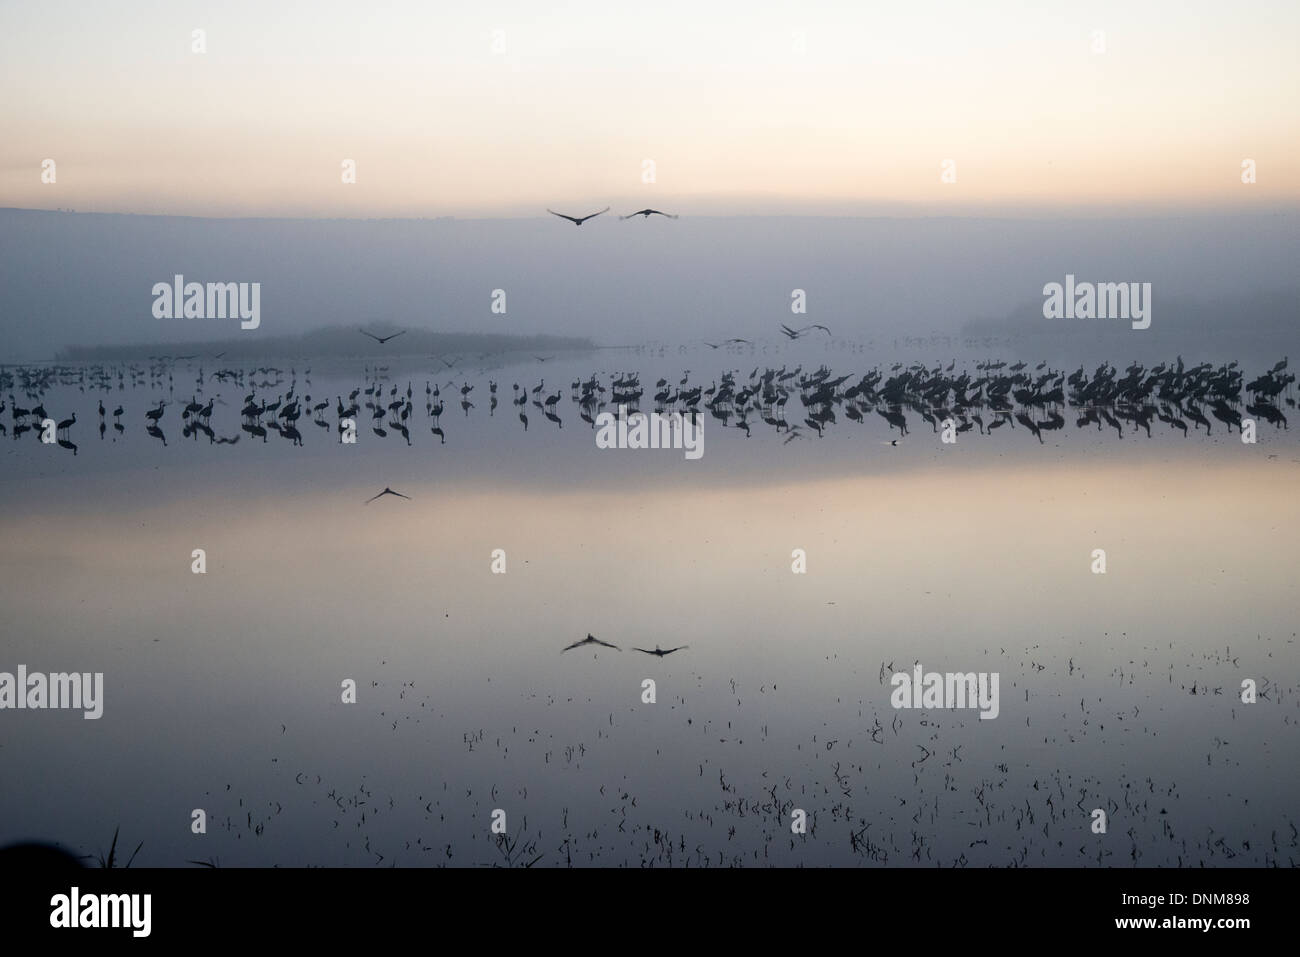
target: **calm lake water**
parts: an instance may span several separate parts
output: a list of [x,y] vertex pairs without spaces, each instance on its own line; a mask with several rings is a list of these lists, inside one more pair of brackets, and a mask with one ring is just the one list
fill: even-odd
[[[144,433],[144,414],[167,390],[51,388],[44,401],[53,419],[77,412],[76,453],[25,436],[0,440],[0,670],[104,672],[104,717],[31,710],[0,712],[0,841],[52,839],[80,854],[106,851],[116,827],[140,865],[505,865],[1292,865],[1300,858],[1297,709],[1300,450],[1291,432],[1262,427],[1255,446],[1223,433],[1117,435],[1070,424],[1041,444],[1020,427],[943,444],[921,420],[897,447],[883,418],[790,440],[751,417],[752,434],[707,419],[701,460],[670,450],[600,450],[570,397],[569,382],[599,370],[639,369],[649,397],[656,377],[682,378],[681,362],[622,355],[442,376],[444,445],[430,434],[423,372],[391,367],[384,385],[415,393],[411,439],[373,436],[364,410],[356,446],[338,444],[333,405],[363,382],[361,363],[298,371],[298,391],[329,402],[328,429],[300,421],[304,444],[239,431],[243,389],[211,382],[205,394],[223,396],[211,426],[233,446],[182,436],[180,414],[196,375],[178,373],[159,439]],[[1000,711],[892,708],[890,676],[920,662],[926,671],[998,673]],[[562,390],[558,427],[530,404],[527,432],[510,401],[514,382],[530,389]],[[758,360],[696,357],[693,383]],[[560,650],[589,634],[621,647]],[[495,809],[504,810],[509,848],[490,830]],[[1259,702],[1242,704],[1242,680],[1258,682]],[[499,381],[500,406],[489,416],[487,379]],[[208,833],[191,834],[191,812],[206,810]],[[206,574],[191,573],[192,551],[206,550]],[[461,383],[475,384],[468,415],[459,405]],[[791,833],[794,811],[807,812],[807,834]],[[1106,550],[1106,574],[1093,574],[1093,549]],[[632,650],[689,646],[663,659]],[[356,681],[356,704],[341,702],[343,680]],[[363,503],[386,486],[409,496]],[[1107,833],[1091,830],[1096,808],[1107,812]],[[111,410],[121,401],[125,432],[113,431]],[[505,551],[506,574],[492,573],[495,549]],[[96,402],[110,408],[101,440]],[[807,573],[791,571],[801,548]]]

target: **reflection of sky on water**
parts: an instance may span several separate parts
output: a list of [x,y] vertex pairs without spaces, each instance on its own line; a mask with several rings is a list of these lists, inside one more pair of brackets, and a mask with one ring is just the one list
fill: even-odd
[[[106,715],[95,723],[67,713],[5,712],[0,840],[38,835],[97,850],[120,821],[124,842],[146,841],[139,863],[170,864],[217,855],[225,863],[486,863],[502,860],[488,836],[489,811],[499,806],[548,863],[854,863],[886,855],[890,863],[1090,863],[1131,864],[1230,863],[1289,861],[1295,786],[1276,770],[1293,766],[1297,536],[1293,450],[1212,440],[1119,442],[1081,433],[1044,447],[1021,434],[887,448],[882,428],[841,428],[791,449],[769,434],[710,436],[700,463],[671,452],[595,451],[589,429],[512,431],[510,420],[484,425],[481,419],[443,447],[306,445],[156,447],[136,432],[37,474],[9,474],[0,561],[7,668],[105,671]],[[980,722],[976,712],[893,712],[882,663],[904,671],[917,659],[928,669],[1001,672],[1001,718]],[[1271,681],[1269,700],[1245,708],[1236,697],[1243,676]],[[1108,838],[1091,836],[1078,805],[1112,811]],[[558,652],[589,631],[625,650]],[[790,808],[806,808],[816,829],[791,845]],[[201,806],[213,817],[205,839],[189,835],[189,811]],[[662,662],[629,649],[690,644]],[[359,704],[338,704],[342,678],[358,680]],[[359,504],[386,484],[414,497]],[[809,574],[790,574],[791,549],[807,549]],[[1109,574],[1090,574],[1090,551],[1107,549]],[[190,551],[207,549],[208,575],[190,574]],[[490,574],[491,549],[507,550],[509,573]],[[658,704],[641,704],[641,680],[658,680]],[[17,471],[45,450],[23,447]]]

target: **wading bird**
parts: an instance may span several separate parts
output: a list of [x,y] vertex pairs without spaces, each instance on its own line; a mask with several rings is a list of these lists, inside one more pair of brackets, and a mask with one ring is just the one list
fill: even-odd
[[668,649],[662,649],[656,644],[655,650],[649,650],[636,647],[632,649],[646,654],[662,657],[672,653],[678,650],[683,650],[690,646],[679,646]]

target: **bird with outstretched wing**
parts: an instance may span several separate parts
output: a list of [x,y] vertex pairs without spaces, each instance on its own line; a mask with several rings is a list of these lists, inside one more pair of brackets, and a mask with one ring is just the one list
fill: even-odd
[[387,486],[385,489],[365,502],[366,505],[385,495],[391,495],[405,499],[410,499],[410,496],[407,496],[401,493],[396,492]]
[[577,648],[588,645],[596,645],[622,651],[618,646],[598,639],[589,633],[586,638],[578,641],[562,649],[562,653]]
[[675,219],[680,218],[674,214],[670,214],[657,210],[648,208],[640,210],[626,216],[619,216],[620,220],[625,220],[633,218],[638,215],[643,216],[646,220],[651,215],[660,215],[670,219]]
[[579,227],[586,221],[609,211],[610,207],[605,207],[607,208],[583,217],[575,217],[557,212],[548,208],[547,211],[552,214],[570,221]]
[[381,344],[383,344],[392,339],[404,334],[405,330],[383,337],[377,336],[363,329],[359,332],[373,339]]

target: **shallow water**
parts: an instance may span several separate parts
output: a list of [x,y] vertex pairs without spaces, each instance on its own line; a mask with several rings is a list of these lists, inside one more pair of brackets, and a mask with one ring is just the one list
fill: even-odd
[[[1289,433],[1264,430],[1254,447],[1223,435],[1124,437],[1070,427],[1041,445],[1019,429],[942,445],[923,423],[897,448],[883,420],[788,444],[772,431],[705,428],[705,457],[693,463],[675,451],[599,450],[569,401],[567,383],[592,365],[557,366],[562,429],[535,415],[525,433],[509,401],[509,384],[536,371],[502,370],[502,406],[443,413],[447,445],[432,441],[422,414],[410,448],[396,436],[341,447],[332,431],[310,429],[301,449],[275,435],[226,447],[180,438],[174,406],[165,446],[142,432],[147,390],[125,391],[130,429],[98,439],[94,393],[52,390],[48,408],[79,409],[78,455],[24,438],[0,443],[0,604],[6,669],[103,671],[105,714],[9,710],[0,715],[0,840],[54,839],[82,854],[105,850],[115,827],[147,866],[216,859],[223,865],[675,865],[1215,865],[1296,863],[1297,735],[1297,448]],[[891,708],[889,675],[919,662],[928,670],[999,673],[1000,712]],[[315,395],[347,394],[361,378],[317,373]],[[490,833],[492,810],[505,810],[510,850]],[[589,633],[623,648],[560,650]],[[1245,677],[1266,693],[1255,705],[1239,700]],[[192,809],[207,810],[208,834],[190,833]],[[689,645],[663,660],[631,649]],[[792,810],[808,812],[808,834],[791,834]],[[411,496],[361,504],[386,485]],[[1093,808],[1108,812],[1107,834],[1091,833]],[[339,701],[344,678],[357,681],[357,704]],[[191,574],[194,548],[206,549],[207,574]],[[807,552],[807,574],[792,574],[792,550]],[[1107,574],[1090,571],[1095,548],[1106,549]],[[492,574],[493,549],[506,551],[507,573]],[[656,681],[657,704],[642,702],[643,680]],[[236,431],[237,406],[226,415],[220,435]]]

